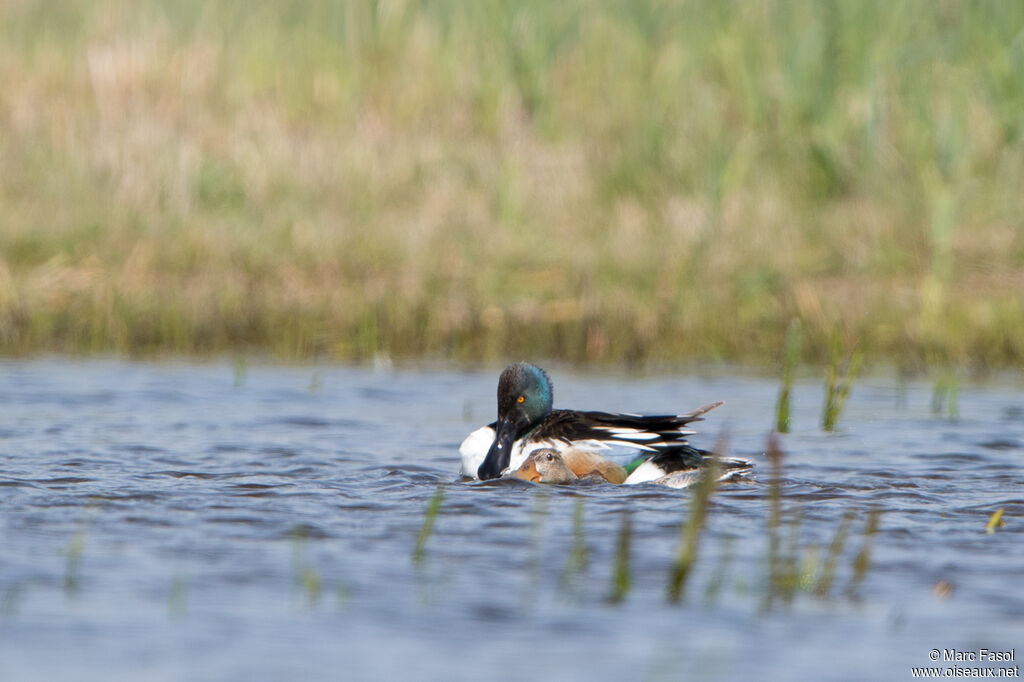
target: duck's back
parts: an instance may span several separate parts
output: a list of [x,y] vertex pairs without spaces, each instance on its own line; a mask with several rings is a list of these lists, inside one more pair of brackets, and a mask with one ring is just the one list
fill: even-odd
[[568,468],[579,478],[596,475],[611,483],[620,484],[625,480],[627,475],[625,469],[621,466],[592,451],[581,448],[570,448],[561,454]]

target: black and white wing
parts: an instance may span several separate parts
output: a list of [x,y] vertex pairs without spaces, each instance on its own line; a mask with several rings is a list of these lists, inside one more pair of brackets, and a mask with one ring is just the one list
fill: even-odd
[[528,436],[530,441],[563,441],[581,444],[589,441],[598,445],[609,446],[618,445],[650,451],[655,451],[675,445],[686,444],[686,437],[697,432],[686,427],[691,423],[702,420],[704,414],[724,403],[716,402],[682,415],[644,415],[620,414],[591,411],[553,410]]

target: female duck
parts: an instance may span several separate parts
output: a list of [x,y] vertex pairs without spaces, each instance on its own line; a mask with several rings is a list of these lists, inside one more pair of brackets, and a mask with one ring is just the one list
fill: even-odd
[[[512,472],[511,476],[537,483],[567,484],[582,478],[599,478],[611,483],[635,484],[648,482],[675,488],[686,488],[699,480],[712,465],[712,455],[686,445],[666,450],[631,464],[628,476],[626,469],[611,462],[594,453],[572,448],[560,453],[547,447],[533,451],[519,468]],[[719,457],[719,481],[732,481],[741,480],[752,468],[751,462],[741,459]]]

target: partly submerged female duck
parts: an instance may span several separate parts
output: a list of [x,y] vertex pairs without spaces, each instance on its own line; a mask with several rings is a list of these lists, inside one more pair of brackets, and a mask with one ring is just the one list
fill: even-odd
[[568,483],[581,478],[596,477],[609,482],[618,484],[626,482],[628,478],[627,469],[596,453],[577,446],[569,448],[560,453],[550,447],[533,450],[521,466],[511,472],[512,476],[533,482],[554,483]]
[[[582,478],[599,478],[611,483],[635,484],[648,482],[675,488],[685,488],[698,481],[711,464],[713,455],[687,445],[669,448],[646,457],[641,457],[626,468],[619,466],[595,453],[578,448],[570,448],[560,453],[550,448],[543,448],[533,451],[519,468],[513,471],[510,475],[524,480],[541,483],[567,484]],[[719,457],[719,481],[741,480],[752,469],[752,464],[747,460]]]
[[534,449],[549,448],[560,454],[575,446],[591,452],[608,450],[614,447],[626,448],[634,455],[641,453],[652,455],[687,444],[685,437],[696,432],[684,428],[690,423],[701,420],[704,414],[723,403],[713,403],[683,415],[665,415],[647,416],[589,411],[553,410],[553,388],[547,375],[542,369],[527,363],[515,363],[506,368],[500,375],[497,392],[498,418],[496,422],[472,432],[460,446],[463,476],[485,480],[497,478],[507,471],[518,469]]

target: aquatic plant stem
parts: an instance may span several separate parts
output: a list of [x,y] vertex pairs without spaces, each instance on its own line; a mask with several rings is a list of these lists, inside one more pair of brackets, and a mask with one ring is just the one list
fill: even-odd
[[838,528],[830,544],[821,574],[814,588],[814,594],[820,597],[826,597],[830,592],[839,558],[845,545],[855,513],[851,510],[846,510],[843,515]]
[[444,497],[444,486],[439,484],[427,507],[423,524],[412,553],[412,563],[421,565],[425,557],[425,551],[426,543],[431,534]]
[[778,437],[773,433],[768,436],[767,454],[771,468],[769,488],[768,545],[768,579],[763,602],[764,610],[770,609],[773,601],[780,588],[782,570],[780,556],[780,548],[779,529],[781,525],[782,512],[781,505],[781,485],[783,453],[779,444]]
[[796,367],[799,361],[801,342],[801,326],[798,318],[794,318],[790,323],[787,330],[783,364],[782,386],[781,386],[776,409],[776,430],[780,433],[788,433],[790,429],[791,399],[792,386],[794,381]]
[[863,361],[863,354],[859,349],[855,349],[844,364],[841,357],[839,335],[833,335],[831,360],[826,370],[826,394],[822,421],[823,429],[829,432],[833,431],[844,408],[853,384],[858,374]]
[[724,442],[720,441],[717,445],[708,467],[693,490],[690,501],[688,519],[681,527],[680,544],[670,577],[668,592],[668,602],[675,603],[681,601],[684,596],[687,580],[698,556],[699,540],[704,527],[711,496],[716,487],[721,467],[718,454],[724,450]]
[[630,567],[631,523],[631,513],[625,509],[621,514],[621,523],[616,545],[616,550],[613,558],[614,562],[611,593],[608,600],[612,603],[620,603],[626,598],[631,586]]

